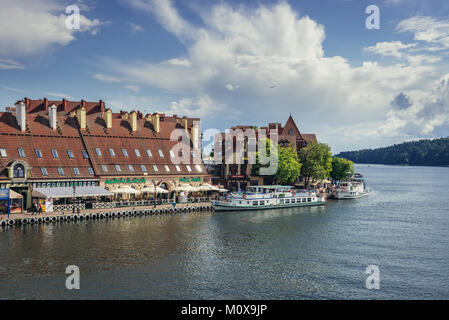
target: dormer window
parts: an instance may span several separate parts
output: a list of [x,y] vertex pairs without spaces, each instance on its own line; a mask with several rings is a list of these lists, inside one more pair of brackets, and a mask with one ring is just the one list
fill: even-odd
[[21,148],[19,148],[18,151],[20,157],[25,158],[25,153],[23,149]]
[[293,131],[294,133],[293,129],[289,129],[289,135],[293,135]]
[[25,169],[23,165],[21,164],[16,164],[13,169],[13,177],[16,178],[25,178]]

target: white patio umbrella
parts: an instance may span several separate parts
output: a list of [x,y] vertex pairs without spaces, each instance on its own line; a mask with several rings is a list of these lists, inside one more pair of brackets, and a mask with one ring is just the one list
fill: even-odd
[[230,190],[224,189],[219,189],[220,194],[221,193],[225,193],[229,191]]
[[218,191],[220,190],[216,187],[209,184],[203,184],[198,187],[198,189],[201,191]]
[[186,192],[194,192],[199,191],[199,189],[187,184],[182,184],[174,189],[177,191]]
[[120,187],[112,191],[114,193],[118,193],[125,194],[123,193],[130,194],[134,194],[136,195],[141,193],[140,191],[130,187]]
[[155,192],[160,194],[163,193],[168,193],[169,191],[158,186],[155,187],[157,188],[146,186],[139,191],[149,193],[155,193]]

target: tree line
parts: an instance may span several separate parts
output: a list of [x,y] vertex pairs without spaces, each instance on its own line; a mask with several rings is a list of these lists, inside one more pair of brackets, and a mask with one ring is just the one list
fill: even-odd
[[[278,169],[275,175],[269,178],[268,184],[278,183],[285,184],[292,184],[299,178],[303,178],[305,187],[308,187],[313,181],[322,180],[330,178],[334,182],[336,182],[347,179],[354,174],[354,162],[337,156],[332,156],[331,149],[327,144],[321,143],[309,143],[306,147],[302,148],[298,154],[292,146],[284,147],[279,147],[278,152]],[[269,157],[271,149],[271,141],[267,138],[266,153]],[[258,161],[258,153],[256,156],[257,164],[252,168],[257,172],[262,166]]]
[[355,151],[342,152],[337,156],[346,158],[358,163],[397,165],[426,166],[449,166],[449,137],[443,138],[428,140],[430,139],[402,143],[387,147],[372,149],[366,149]]

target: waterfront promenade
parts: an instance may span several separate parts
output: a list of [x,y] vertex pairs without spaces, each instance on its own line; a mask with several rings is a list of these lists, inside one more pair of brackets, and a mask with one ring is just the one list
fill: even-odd
[[165,204],[157,205],[156,208],[152,206],[125,207],[117,208],[109,208],[95,209],[83,210],[78,213],[73,214],[72,211],[58,212],[54,212],[37,214],[33,214],[30,212],[19,214],[10,214],[10,217],[8,219],[8,215],[0,215],[0,220],[18,220],[34,218],[44,218],[48,217],[51,218],[56,217],[73,215],[80,216],[95,214],[108,213],[112,214],[113,213],[135,211],[139,212],[147,210],[148,211],[152,210],[152,214],[171,213],[177,213],[193,211],[198,211],[200,208],[204,210],[213,210],[210,202],[197,202],[193,203],[178,204],[174,208],[172,204]]

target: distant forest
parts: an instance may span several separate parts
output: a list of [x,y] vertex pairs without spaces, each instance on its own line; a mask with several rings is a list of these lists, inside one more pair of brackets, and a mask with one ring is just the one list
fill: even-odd
[[356,151],[342,152],[336,156],[348,159],[356,163],[384,164],[391,165],[403,165],[426,166],[449,166],[449,137],[431,140],[422,140],[410,142],[406,142],[399,144],[387,147],[375,149],[367,149]]

